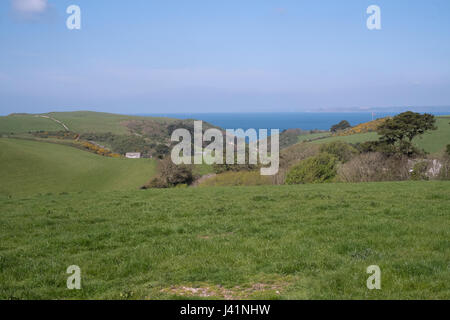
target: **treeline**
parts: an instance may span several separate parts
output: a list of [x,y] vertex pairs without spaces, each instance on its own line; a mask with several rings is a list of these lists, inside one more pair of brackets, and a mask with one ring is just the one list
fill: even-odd
[[141,152],[142,157],[146,158],[155,157],[162,157],[169,153],[170,150],[168,146],[164,144],[157,144],[148,140],[148,139],[135,135],[118,135],[111,133],[86,133],[80,135],[80,139],[86,141],[94,141],[94,142],[108,145],[109,148],[116,153],[123,154],[130,152]]

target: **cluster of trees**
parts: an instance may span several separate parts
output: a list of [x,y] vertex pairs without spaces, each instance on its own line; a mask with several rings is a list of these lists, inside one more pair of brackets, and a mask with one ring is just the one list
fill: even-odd
[[352,128],[351,127],[350,123],[346,120],[343,120],[337,124],[332,126],[330,130],[330,131],[334,133],[340,131],[350,128]]
[[164,144],[158,144],[150,142],[145,138],[139,136],[133,135],[118,135],[111,133],[87,133],[80,135],[80,140],[93,141],[108,145],[113,151],[120,154],[124,154],[128,152],[140,152],[144,158],[148,158],[152,156],[162,158],[170,152],[170,150],[168,146]]

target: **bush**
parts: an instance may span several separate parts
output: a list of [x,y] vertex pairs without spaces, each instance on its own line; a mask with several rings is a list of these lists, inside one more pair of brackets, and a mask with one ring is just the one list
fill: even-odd
[[442,164],[442,167],[438,177],[441,180],[450,180],[450,158],[447,158],[446,160],[445,158]]
[[191,167],[187,165],[175,165],[169,156],[160,162],[159,167],[159,176],[170,186],[175,186],[179,184],[191,184],[193,180],[193,176]]
[[144,187],[153,188],[167,188],[174,187],[180,185],[190,185],[194,179],[191,166],[185,165],[175,165],[172,161],[170,157],[168,157],[159,162],[158,169],[158,175],[154,178]]
[[205,180],[199,184],[200,187],[215,186],[248,186],[267,185],[271,185],[271,178],[267,176],[262,176],[259,171],[243,171],[239,172],[228,172],[222,173]]
[[143,187],[142,188],[142,189],[155,188],[168,188],[169,186],[166,181],[161,178],[162,177],[156,176],[158,177],[153,178],[148,184]]
[[449,157],[450,155],[450,144],[446,146],[446,152]]
[[291,168],[287,175],[286,180],[287,185],[288,184],[321,183],[328,182],[332,180],[336,176],[337,170],[337,163],[338,159],[332,155],[325,153],[320,153],[319,155],[312,157],[302,161],[298,164]]
[[326,153],[330,154],[334,156],[340,161],[343,163],[347,162],[353,158],[353,157],[359,153],[358,150],[353,147],[347,143],[340,141],[336,141],[330,143],[321,145],[320,150],[320,152]]
[[417,163],[416,163],[413,168],[411,174],[411,180],[429,180],[429,179],[426,174],[428,166],[428,164],[426,161],[422,161]]
[[286,175],[290,168],[301,161],[313,156],[319,154],[319,150],[320,146],[316,144],[304,143],[300,143],[280,151],[280,165],[278,173],[272,177],[273,184],[279,185],[281,184],[285,184]]
[[410,175],[408,169],[406,157],[390,157],[378,152],[362,153],[341,166],[338,171],[338,180],[344,182],[366,182],[389,181],[395,181],[408,180]]

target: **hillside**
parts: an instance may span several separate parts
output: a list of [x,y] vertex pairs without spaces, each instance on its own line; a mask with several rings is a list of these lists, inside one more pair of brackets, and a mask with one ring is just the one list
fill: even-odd
[[116,134],[126,134],[130,133],[125,122],[130,121],[143,120],[153,124],[172,123],[177,119],[150,117],[131,116],[107,113],[86,111],[77,111],[75,112],[54,112],[42,114],[15,114],[3,117],[0,117],[0,133],[26,133],[29,131],[56,131],[64,129],[63,127],[50,119],[39,116],[47,116],[63,122],[71,131],[79,133],[105,133],[110,132]]
[[[185,120],[170,118],[139,116],[133,116],[85,111],[75,112],[54,112],[43,114],[14,114],[4,117],[0,117],[0,136],[40,140],[52,142],[61,135],[61,131],[69,131],[79,136],[80,141],[89,141],[105,147],[111,151],[123,155],[128,152],[139,152],[146,158],[162,156],[168,153],[171,145],[170,137],[174,129],[183,128],[193,131],[193,119]],[[202,129],[216,127],[204,121]],[[61,140],[57,142],[73,145],[74,141]]]
[[[448,208],[450,204],[450,182],[395,182],[389,183],[339,184],[291,186],[174,189],[121,192],[90,192],[6,198],[0,195],[1,224],[0,229],[0,299],[100,299],[168,299],[182,296],[227,298],[286,299],[450,299]],[[66,290],[67,266],[77,264],[82,270],[82,290]],[[379,265],[382,271],[382,290],[366,290],[367,266]]]
[[[433,153],[441,151],[450,143],[450,116],[441,116],[436,118],[436,125],[438,129],[434,131],[429,131],[413,140],[413,143],[420,148],[430,153]],[[353,144],[358,143],[377,140],[378,136],[376,132],[369,132],[367,133],[363,133],[341,136],[334,136],[323,139],[316,140],[311,143],[318,143],[316,144],[326,143],[334,141],[342,141]],[[308,139],[305,136],[301,139]]]
[[117,159],[99,156],[88,152],[62,145],[40,142],[0,138],[0,173],[1,179],[0,194],[9,195],[21,195],[43,193],[52,193],[88,191],[135,190],[148,181],[155,171],[155,161],[148,159],[131,160],[127,159]]

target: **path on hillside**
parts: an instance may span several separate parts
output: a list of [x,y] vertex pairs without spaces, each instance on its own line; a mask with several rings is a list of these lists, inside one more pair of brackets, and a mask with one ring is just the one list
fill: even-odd
[[54,121],[63,126],[66,131],[70,131],[68,127],[62,122],[61,121],[56,119],[49,116],[40,115],[36,115],[35,117],[39,117],[49,119]]

